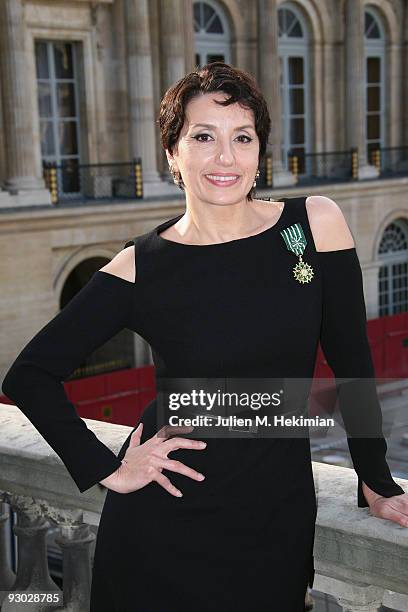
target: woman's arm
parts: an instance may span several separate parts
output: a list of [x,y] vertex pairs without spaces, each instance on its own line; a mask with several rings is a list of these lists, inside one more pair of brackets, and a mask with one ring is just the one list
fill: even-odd
[[318,255],[319,266],[322,276],[322,320],[320,338],[321,347],[336,379],[340,409],[348,436],[348,443],[354,467],[358,476],[358,507],[369,507],[362,488],[363,481],[373,492],[384,497],[404,494],[404,490],[393,480],[386,459],[387,444],[382,431],[382,414],[376,387],[374,367],[366,330],[366,312],[361,268],[350,230],[339,207],[331,200],[317,196],[308,198],[307,210]]
[[62,382],[66,380],[85,358],[124,328],[129,327],[132,307],[134,283],[124,278],[135,278],[134,246],[121,251],[103,270],[98,270],[87,283],[61,311],[38,332],[22,350],[8,371],[2,385],[2,392],[17,405],[62,460],[81,493],[113,473],[121,466],[121,462],[111,450],[97,438],[78,415],[72,403],[68,400]]

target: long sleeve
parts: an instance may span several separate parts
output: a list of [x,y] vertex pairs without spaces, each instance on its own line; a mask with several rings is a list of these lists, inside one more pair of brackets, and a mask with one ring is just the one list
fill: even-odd
[[370,489],[385,497],[403,494],[404,490],[393,480],[386,460],[387,444],[382,432],[382,414],[375,383],[375,372],[366,329],[367,320],[361,268],[355,247],[349,249],[317,253],[322,277],[322,320],[320,336],[320,343],[327,361],[335,376],[339,406],[346,431],[349,449],[358,480],[357,502],[359,507],[368,507],[362,488],[362,482],[366,483]]
[[81,492],[86,490],[118,469],[122,463],[111,450],[97,438],[78,415],[72,403],[68,400],[62,381],[66,380],[86,357],[129,324],[134,284],[109,273],[98,270],[69,303],[30,340],[17,357],[6,374],[2,387],[2,392],[18,406],[61,459]]

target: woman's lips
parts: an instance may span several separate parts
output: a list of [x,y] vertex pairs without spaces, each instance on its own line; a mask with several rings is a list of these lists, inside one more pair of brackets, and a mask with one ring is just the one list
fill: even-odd
[[211,178],[207,175],[205,175],[205,178],[212,184],[221,187],[226,187],[234,185],[239,181],[240,177],[239,175],[236,179],[226,180],[215,180]]

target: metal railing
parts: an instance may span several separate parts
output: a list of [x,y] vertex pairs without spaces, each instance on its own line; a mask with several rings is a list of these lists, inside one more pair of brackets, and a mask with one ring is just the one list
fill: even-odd
[[120,200],[139,199],[143,198],[142,166],[141,158],[137,158],[131,162],[127,162],[91,164],[82,164],[75,160],[67,160],[60,164],[53,162],[43,162],[43,174],[46,186],[50,190],[52,204],[56,205],[63,202],[81,202],[93,200]]
[[[140,157],[130,162],[91,164],[82,164],[75,160],[66,160],[62,163],[43,162],[43,174],[46,185],[51,194],[52,204],[67,202],[84,202],[94,200],[108,200],[106,201],[137,199],[143,198],[142,162]],[[288,151],[287,168],[294,175],[296,184],[304,185],[323,184],[358,180],[359,171],[357,147],[342,151],[306,152],[302,150],[292,150]],[[398,147],[386,147],[370,150],[368,162],[377,169],[380,177],[403,176],[408,174],[408,145]],[[259,165],[260,175],[257,180],[257,187],[263,189],[273,187],[273,171],[272,156],[269,152]]]
[[[317,152],[289,151],[287,165],[290,172],[294,175],[296,184],[308,185],[350,181],[357,180],[359,171],[358,152],[357,147],[345,151]],[[368,162],[377,169],[380,177],[403,176],[408,174],[408,145],[399,147],[389,147],[379,148],[371,151]],[[273,173],[272,156],[269,154],[264,157],[260,165],[260,175],[257,181],[258,188],[266,188],[273,187]]]
[[310,153],[289,151],[288,156],[288,165],[290,170],[295,177],[297,184],[317,184],[350,181],[358,178],[358,158],[357,149],[353,148],[345,151],[319,152],[314,152]]
[[[339,182],[355,180],[358,178],[358,156],[357,149],[353,148],[346,151],[323,152],[313,153],[305,153],[301,151],[289,151],[288,156],[288,169],[294,175],[296,184],[315,184]],[[262,161],[259,168],[260,174],[256,185],[260,188],[266,188],[273,187],[273,175],[272,154],[267,154]]]
[[408,146],[402,146],[398,147],[383,147],[370,151],[370,163],[377,167],[381,177],[401,176],[408,175]]

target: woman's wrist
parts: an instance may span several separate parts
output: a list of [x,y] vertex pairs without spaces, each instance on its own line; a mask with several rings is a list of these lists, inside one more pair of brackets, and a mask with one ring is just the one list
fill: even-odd
[[124,462],[128,463],[126,460],[122,460],[120,466],[111,474],[107,477],[100,481],[100,484],[111,490],[117,492],[121,492],[120,488],[120,477],[122,470]]

